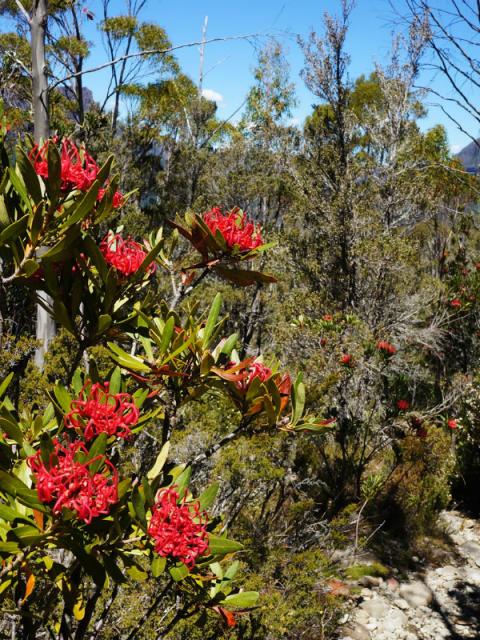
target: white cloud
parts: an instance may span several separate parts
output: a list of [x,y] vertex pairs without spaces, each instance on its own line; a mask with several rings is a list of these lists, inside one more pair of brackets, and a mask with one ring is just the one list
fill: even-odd
[[202,91],[202,96],[208,100],[213,101],[217,103],[223,102],[224,99],[222,94],[219,93],[213,90],[204,88]]

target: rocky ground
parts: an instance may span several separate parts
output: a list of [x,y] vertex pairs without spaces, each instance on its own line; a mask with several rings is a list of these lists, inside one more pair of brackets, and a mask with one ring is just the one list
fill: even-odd
[[464,640],[474,638],[480,639],[480,522],[470,519],[457,512],[443,512],[441,516],[441,526],[451,542],[451,551],[443,556],[443,561],[432,566],[425,566],[418,560],[418,569],[409,573],[393,572],[398,577],[385,579],[378,577],[366,576],[359,582],[364,585],[359,594],[357,602],[340,633],[341,640]]

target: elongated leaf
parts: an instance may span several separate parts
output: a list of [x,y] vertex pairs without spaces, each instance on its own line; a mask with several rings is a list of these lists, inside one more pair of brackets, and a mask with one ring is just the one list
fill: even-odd
[[122,379],[121,374],[121,370],[119,367],[115,367],[110,378],[109,385],[109,392],[114,395],[119,393],[121,390],[121,385]]
[[0,428],[7,434],[9,438],[16,441],[18,444],[22,444],[23,440],[23,434],[18,425],[12,420],[8,419],[4,417],[0,417]]
[[11,372],[11,373],[7,375],[1,383],[0,386],[0,397],[1,399],[4,395],[14,375],[14,372]]
[[54,389],[54,394],[57,401],[61,408],[65,414],[69,412],[71,407],[72,399],[66,388],[56,382]]
[[156,556],[152,562],[151,567],[152,574],[155,579],[164,573],[166,565],[166,557]]
[[182,563],[178,563],[175,567],[171,567],[169,571],[171,575],[175,582],[179,582],[187,577],[190,573],[188,567]]
[[198,499],[200,506],[201,510],[207,510],[211,507],[215,500],[218,493],[219,487],[219,482],[214,482],[200,495]]
[[152,468],[148,471],[147,476],[147,480],[152,480],[158,477],[161,472],[168,457],[170,447],[170,443],[168,440],[163,446]]
[[209,546],[209,550],[212,555],[222,555],[242,550],[244,548],[242,544],[236,541],[214,535],[215,534],[209,534],[208,537]]
[[29,215],[27,214],[8,226],[4,228],[0,235],[0,245],[5,244],[11,238],[15,236],[21,236],[25,231],[27,227],[28,223]]
[[222,297],[220,293],[217,293],[211,306],[205,327],[203,333],[203,346],[205,349],[209,342],[215,327],[220,311],[222,304]]
[[138,371],[150,372],[150,367],[144,363],[141,359],[131,355],[126,352],[120,347],[114,343],[108,342],[108,346],[113,353],[112,358],[121,366],[127,369]]
[[271,275],[256,271],[237,269],[232,269],[221,266],[216,266],[212,268],[223,278],[240,286],[248,286],[258,282],[269,283],[273,283],[277,281],[275,277]]
[[162,333],[161,342],[159,347],[159,351],[162,355],[166,352],[171,340],[175,325],[175,318],[171,315],[166,322]]
[[38,176],[30,160],[21,146],[17,144],[16,151],[16,156],[17,166],[19,169],[24,183],[30,195],[36,204],[42,200],[42,193]]
[[295,382],[292,389],[292,399],[293,413],[292,420],[295,425],[303,414],[305,403],[305,387],[302,380],[302,373],[299,373]]
[[220,604],[228,606],[231,606],[243,608],[247,608],[255,606],[258,602],[259,596],[259,592],[249,591],[245,591],[240,593],[227,596],[226,598],[220,601]]

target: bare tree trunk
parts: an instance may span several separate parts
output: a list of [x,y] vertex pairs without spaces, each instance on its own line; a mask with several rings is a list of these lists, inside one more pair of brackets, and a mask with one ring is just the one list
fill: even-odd
[[32,103],[34,123],[34,137],[36,142],[49,137],[48,89],[47,68],[45,52],[45,37],[48,7],[47,0],[35,0],[31,21],[32,76]]
[[[45,37],[48,9],[48,0],[36,0],[33,7],[31,22],[32,75],[32,104],[34,124],[34,138],[37,143],[48,138],[50,134],[49,127],[48,89],[47,66],[45,52]],[[51,315],[39,304],[37,306],[36,339],[41,343],[35,354],[35,363],[42,370],[44,363],[44,355],[55,333],[55,322]],[[51,306],[53,302],[45,292],[39,292],[39,296],[45,304]]]

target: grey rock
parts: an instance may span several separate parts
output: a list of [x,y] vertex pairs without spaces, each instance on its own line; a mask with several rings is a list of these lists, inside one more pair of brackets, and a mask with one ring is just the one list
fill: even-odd
[[424,583],[420,581],[412,581],[412,582],[401,585],[399,591],[402,598],[407,601],[408,604],[413,607],[419,607],[426,606],[431,603],[433,596],[429,587]]
[[356,623],[354,627],[353,626],[343,630],[343,632],[347,634],[343,639],[348,638],[352,640],[371,640],[371,636],[369,631],[363,624]]
[[409,609],[409,605],[410,606],[406,600],[402,598],[399,598],[394,601],[395,606],[402,610],[406,610]]
[[459,551],[462,556],[468,559],[472,559],[478,567],[480,564],[480,544],[472,541],[468,541],[459,546]]
[[476,586],[480,586],[480,570],[475,568],[465,567],[463,573],[463,577],[465,581]]
[[372,598],[374,599],[364,601],[360,605],[361,609],[365,611],[372,617],[377,619],[386,616],[390,609],[389,605],[381,598]]
[[385,631],[392,633],[397,632],[405,627],[408,621],[407,617],[402,611],[398,610],[392,609],[388,615],[381,623],[381,628]]
[[446,580],[453,580],[457,578],[458,574],[458,570],[454,567],[450,565],[440,567],[435,570],[435,575],[440,577]]

